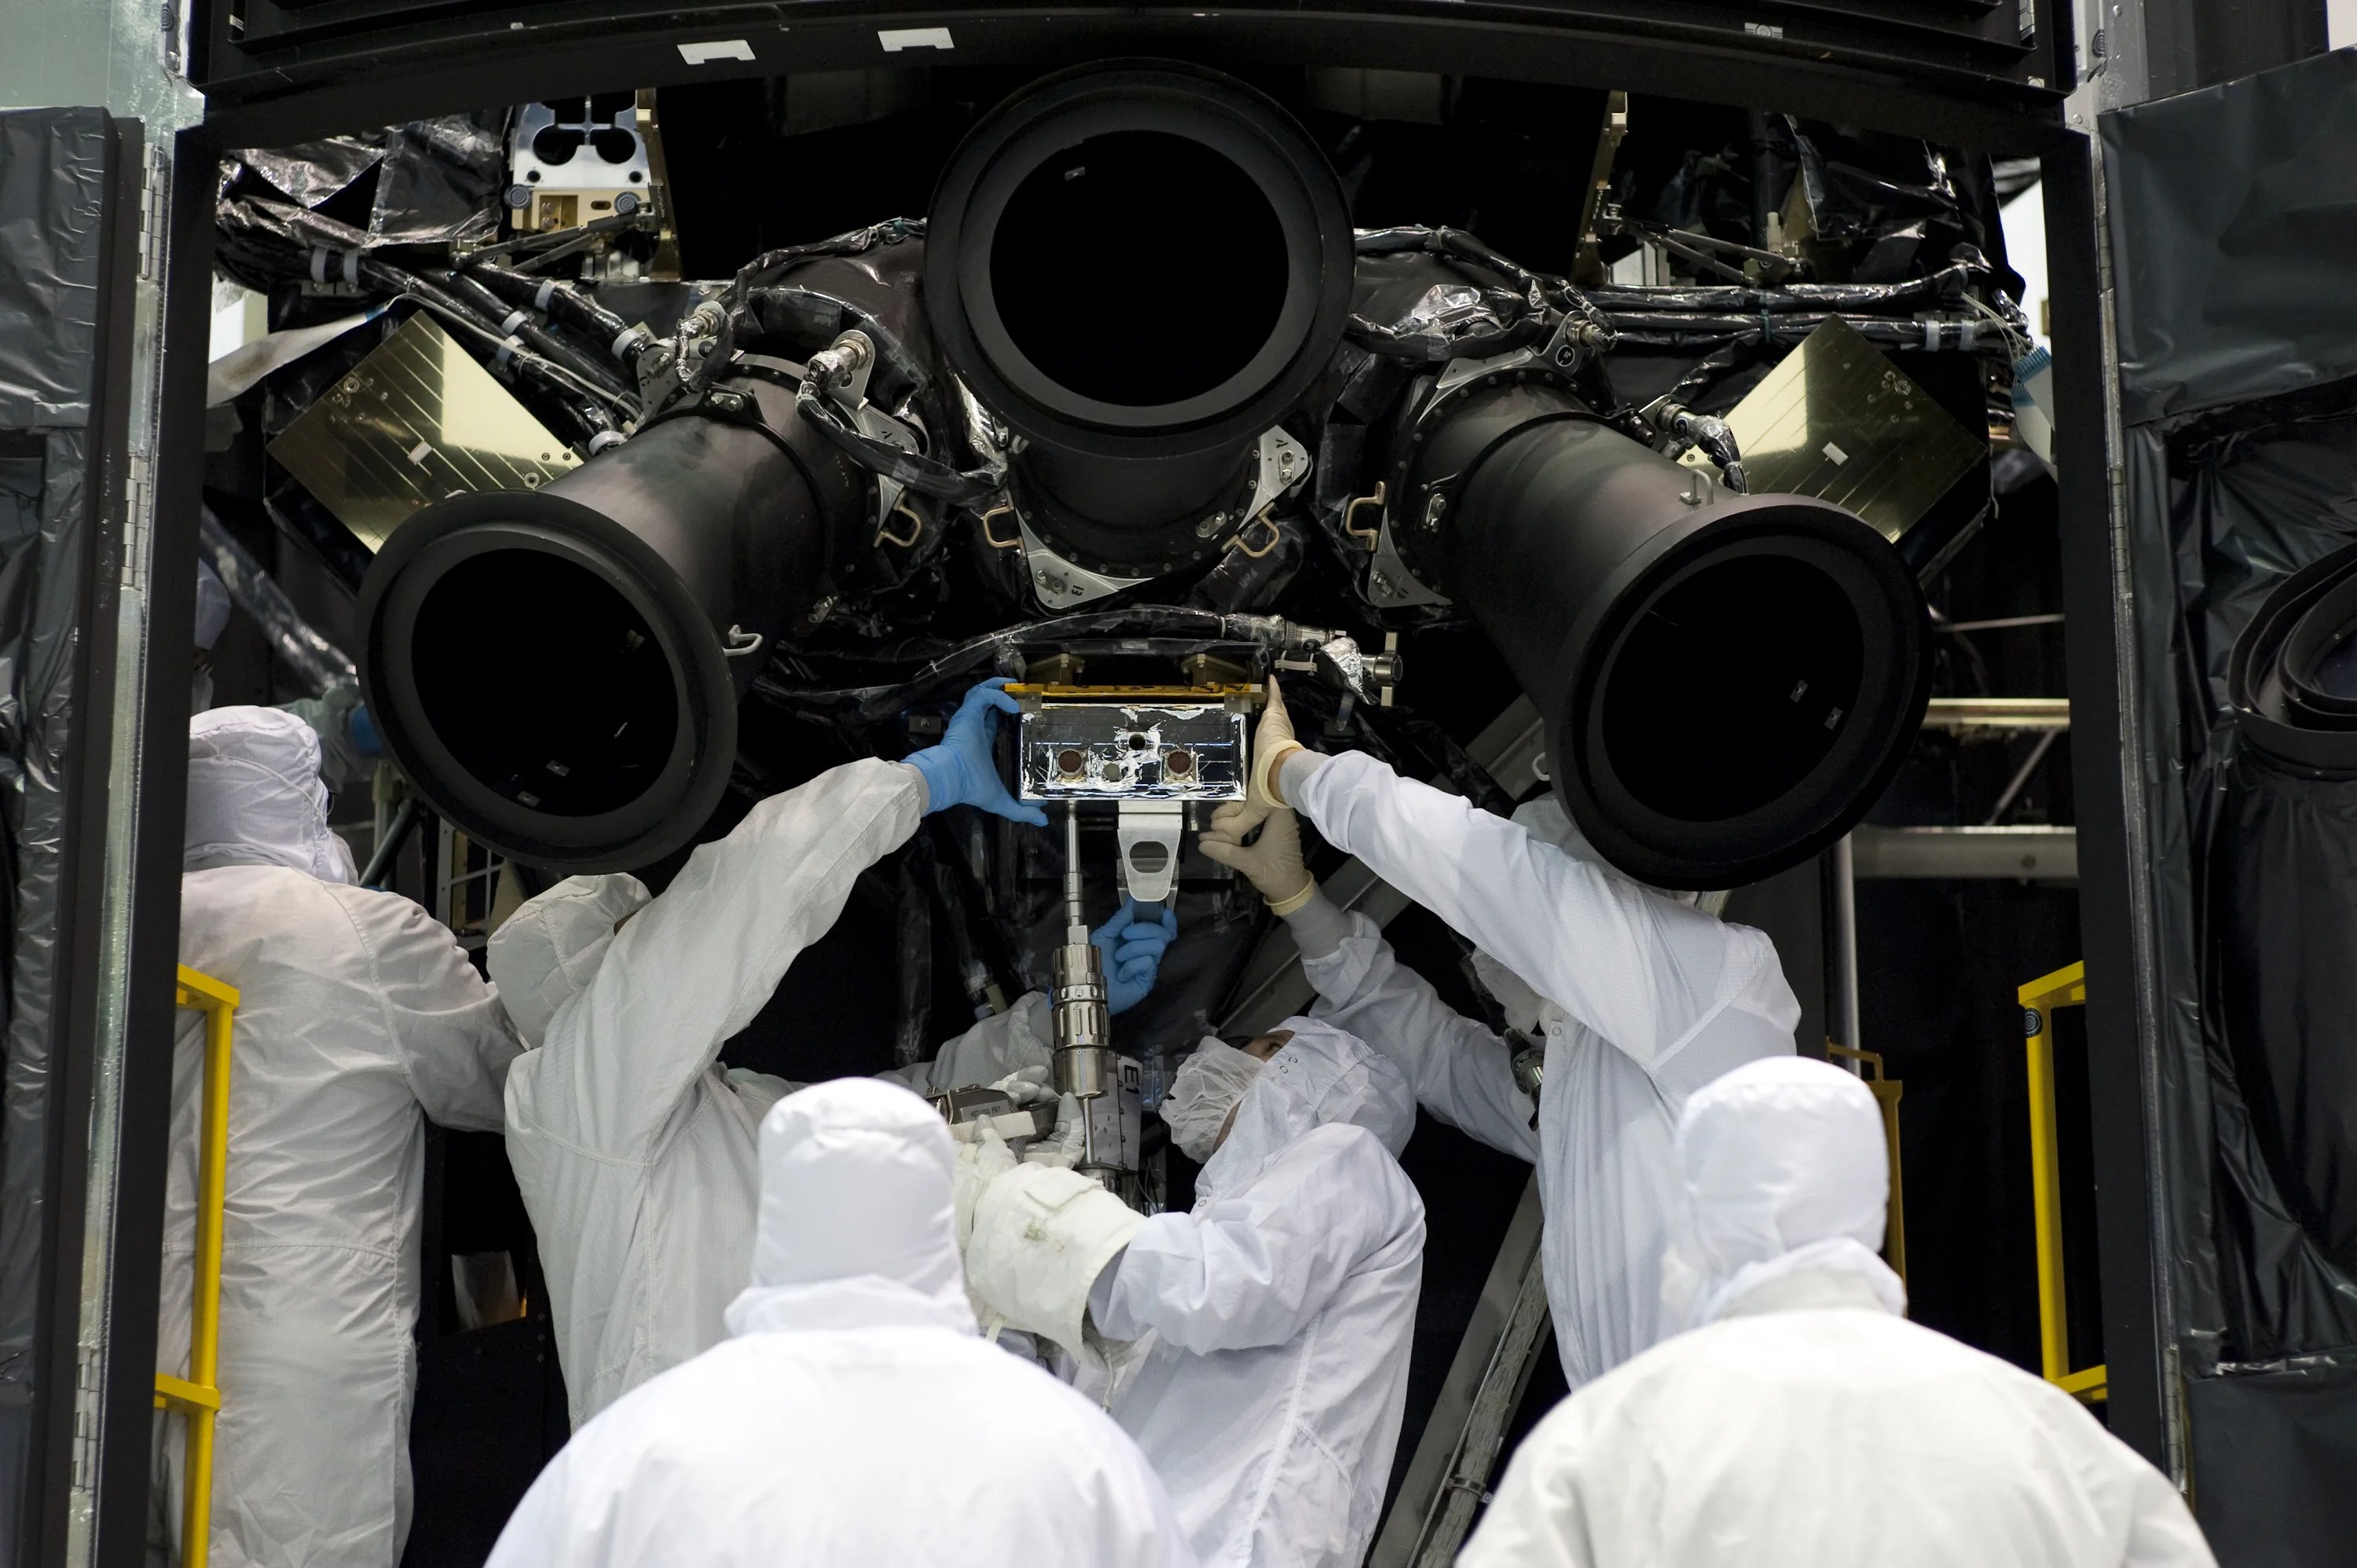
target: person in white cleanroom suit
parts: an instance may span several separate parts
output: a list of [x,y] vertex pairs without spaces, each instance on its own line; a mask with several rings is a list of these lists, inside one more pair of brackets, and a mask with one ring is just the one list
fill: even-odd
[[1904,1287],[1880,1259],[1889,1171],[1881,1116],[1871,1092],[1848,1071],[1797,1057],[1751,1063],[1703,1089],[1688,1101],[1676,1133],[1678,1200],[1663,1292],[1675,1336],[1578,1391],[1548,1415],[1520,1447],[1458,1568],[1699,1568],[1730,1563],[1777,1568],[2212,1568],[2215,1563],[2185,1504],[2165,1477],[2109,1433],[2070,1395],[2035,1376],[1904,1319]]
[[[328,786],[340,792],[370,779],[382,756],[382,743],[356,684],[345,681],[318,695],[276,705],[306,722],[318,736],[322,751],[319,772]],[[213,706],[214,687],[211,664],[213,651],[230,619],[233,606],[225,584],[210,564],[200,560],[197,567],[194,667],[191,682],[191,714],[204,711]]]
[[1142,1217],[1075,1172],[1030,1165],[990,1180],[973,1199],[968,1275],[978,1300],[1014,1326],[1056,1340],[1085,1361],[1106,1359],[1105,1342],[1146,1341],[1140,1364],[1122,1369],[1109,1408],[1163,1477],[1191,1545],[1205,1565],[1357,1568],[1375,1532],[1401,1423],[1425,1240],[1423,1203],[1395,1158],[1414,1128],[1415,1101],[1403,1074],[1387,1059],[1329,1024],[1297,1017],[1243,1049],[1209,1038],[1178,1072],[1162,1112],[1180,1149],[1203,1163],[1192,1211]]
[[953,1143],[942,1117],[909,1091],[875,1080],[845,1079],[799,1090],[770,1108],[759,1127],[759,1219],[746,1286],[728,1303],[725,1341],[635,1389],[578,1430],[525,1495],[490,1559],[490,1568],[671,1563],[736,1568],[791,1564],[934,1568],[1187,1568],[1191,1562],[1162,1487],[1136,1446],[1091,1402],[1038,1368],[984,1343],[963,1289],[952,1226]]
[[[796,957],[834,924],[859,874],[909,840],[923,814],[964,803],[1035,824],[1045,815],[1010,798],[990,758],[991,728],[1015,701],[988,682],[970,693],[942,742],[904,763],[860,759],[759,803],[726,839],[699,846],[660,898],[628,874],[571,878],[527,903],[491,937],[488,966],[529,1049],[512,1071],[507,1092],[507,1150],[538,1240],[573,1422],[576,1426],[636,1385],[716,1343],[754,1248],[758,1132],[762,1114],[793,1086],[777,1078],[718,1067],[720,1049],[767,1002]],[[992,1082],[1023,1072],[1043,1080],[1052,1047],[1046,998],[1034,993],[898,1076],[920,1093]],[[1128,907],[1101,931],[1115,1008],[1143,998],[1176,923],[1166,910],[1151,920]]]
[[[1566,1379],[1576,1388],[1662,1337],[1657,1276],[1673,1178],[1672,1136],[1680,1106],[1695,1089],[1748,1060],[1792,1053],[1799,1010],[1770,939],[1758,930],[1720,921],[1696,897],[1645,888],[1598,861],[1552,799],[1526,807],[1511,822],[1397,773],[1364,753],[1324,757],[1299,747],[1274,684],[1256,742],[1251,800],[1222,808],[1200,841],[1206,854],[1244,872],[1289,924],[1327,1019],[1363,1038],[1404,1068],[1424,1109],[1483,1143],[1536,1163],[1544,1212],[1543,1272]],[[1336,909],[1308,875],[1289,802],[1327,838],[1480,947],[1479,967],[1515,1030],[1541,1036],[1544,1075],[1535,1098],[1516,1084],[1514,1043],[1446,1006],[1427,983],[1400,963],[1368,918]]]
[[[520,1047],[496,997],[447,929],[414,901],[354,886],[351,856],[327,826],[317,737],[296,717],[268,708],[222,707],[195,716],[190,730],[179,961],[241,990],[233,1028],[218,1372],[224,1397],[217,1424],[210,1554],[215,1567],[391,1568],[401,1557],[411,1512],[409,1448],[425,1121],[484,1132],[501,1126],[501,1083]],[[188,1373],[202,1038],[201,1015],[182,1012],[176,1043],[157,1367],[177,1376]],[[159,1527],[177,1548],[182,1506],[181,1420],[159,1421],[164,1484],[156,1487]]]

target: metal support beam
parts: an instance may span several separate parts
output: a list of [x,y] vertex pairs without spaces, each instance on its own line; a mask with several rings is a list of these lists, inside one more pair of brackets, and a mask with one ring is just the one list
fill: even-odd
[[2078,878],[2077,829],[2068,826],[1964,826],[1961,827],[1860,827],[1851,833],[1857,877],[1880,879],[2013,879],[2051,883],[2075,883]]
[[1857,867],[1853,832],[1832,845],[1823,856],[1826,1033],[1829,1040],[1855,1051],[1862,1049],[1856,894]]
[[1368,1568],[1443,1568],[1454,1560],[1480,1507],[1490,1499],[1489,1485],[1507,1432],[1540,1352],[1552,1340],[1541,1263],[1544,1213],[1535,1174],[1526,1187],[1388,1518],[1368,1560]]
[[2072,723],[2068,698],[2022,697],[1979,697],[1975,698],[1934,698],[1930,701],[1923,723],[1924,729],[1952,732],[2067,730]]

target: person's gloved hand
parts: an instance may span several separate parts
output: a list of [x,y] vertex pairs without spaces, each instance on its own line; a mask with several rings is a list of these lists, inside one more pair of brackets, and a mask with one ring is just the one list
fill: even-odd
[[996,1130],[985,1125],[973,1140],[959,1144],[952,1191],[955,1240],[962,1254],[965,1251],[972,1233],[975,1206],[985,1189],[995,1179],[1017,1166],[1011,1148]]
[[1085,1151],[1085,1124],[1080,1103],[1073,1096],[1064,1095],[1060,1098],[1058,1116],[1053,1132],[1049,1136],[1034,1140],[1025,1152],[1021,1163],[1051,1165],[1071,1167],[1078,1163]]
[[1205,856],[1243,873],[1280,917],[1302,908],[1317,892],[1318,886],[1306,868],[1297,813],[1289,808],[1275,808],[1260,819],[1258,839],[1245,843],[1253,814],[1249,802],[1229,802],[1219,807],[1198,841]]
[[1278,771],[1287,755],[1308,749],[1298,742],[1277,682],[1273,676],[1268,681],[1265,704],[1255,731],[1247,805],[1253,809],[1254,824],[1270,811],[1289,805],[1279,790]]
[[354,747],[361,756],[373,758],[382,757],[383,750],[382,737],[365,703],[354,704],[347,721],[346,729]]
[[1161,905],[1143,905],[1130,897],[1110,920],[1092,933],[1092,941],[1099,949],[1106,979],[1109,1014],[1117,1015],[1145,999],[1154,985],[1162,954],[1178,933],[1175,912]]
[[1048,1066],[1033,1066],[1019,1069],[988,1085],[991,1090],[1006,1093],[1017,1106],[1028,1106],[1056,1098],[1055,1092],[1049,1085],[1051,1069]]
[[1003,677],[982,682],[968,692],[941,743],[910,755],[906,760],[922,774],[927,787],[926,815],[959,805],[972,805],[1008,819],[1038,826],[1047,826],[1047,816],[1039,807],[1019,802],[1008,792],[991,750],[999,713],[1017,713],[1018,703],[1001,690],[1008,682]]

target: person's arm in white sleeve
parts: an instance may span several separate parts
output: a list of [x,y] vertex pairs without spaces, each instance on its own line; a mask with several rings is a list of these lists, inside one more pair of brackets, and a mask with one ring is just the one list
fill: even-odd
[[1329,1124],[1301,1136],[1243,1194],[1185,1213],[1166,1213],[1147,1219],[1108,1270],[1113,1283],[1091,1291],[1097,1332],[1114,1339],[1135,1339],[1150,1328],[1181,1349],[1198,1353],[1281,1345],[1300,1332],[1361,1263],[1386,1247],[1422,1248],[1424,1215],[1415,1189],[1378,1139],[1361,1127]]
[[1511,1047],[1499,1035],[1446,1004],[1427,980],[1401,963],[1371,919],[1338,909],[1321,892],[1296,913],[1286,917],[1302,957],[1303,972],[1322,998],[1314,1015],[1333,1023],[1388,1057],[1406,1073],[1419,1103],[1437,1118],[1498,1150],[1536,1163],[1539,1148],[1532,1101],[1514,1086]]
[[1052,1050],[1050,1014],[1047,995],[1036,992],[1026,994],[1006,1012],[980,1021],[970,1030],[942,1044],[933,1059],[875,1075],[924,1096],[957,1089],[987,1085],[1024,1069],[1049,1065]]
[[1757,937],[1699,911],[1651,894],[1534,837],[1523,827],[1432,787],[1404,779],[1370,755],[1349,753],[1323,758],[1296,753],[1281,775],[1285,797],[1308,816],[1329,843],[1358,857],[1387,882],[1493,956],[1577,1021],[1650,1069],[1724,1006],[1736,983],[1729,965],[1758,966]]
[[805,784],[760,801],[726,839],[698,847],[665,891],[626,921],[587,988],[560,1009],[538,1054],[533,1096],[536,1113],[559,1137],[597,1154],[639,1159],[729,1038],[748,1025],[801,952],[834,925],[858,875],[909,838],[923,807],[925,788],[915,768],[867,758],[837,767]]
[[394,1043],[409,1089],[429,1120],[459,1130],[499,1131],[503,1123],[502,1092],[510,1065],[522,1049],[492,988],[477,971],[447,928],[412,900],[387,894],[345,895],[342,905],[371,961],[371,986],[383,1026]]

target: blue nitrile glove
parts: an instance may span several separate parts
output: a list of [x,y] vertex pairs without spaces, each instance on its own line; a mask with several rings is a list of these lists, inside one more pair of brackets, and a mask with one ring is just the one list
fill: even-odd
[[958,805],[971,805],[1014,821],[1046,827],[1047,816],[1038,806],[1023,804],[1011,796],[999,774],[992,749],[998,713],[1017,713],[1019,704],[1002,691],[1006,678],[984,682],[968,692],[941,743],[910,755],[906,760],[920,770],[928,787],[927,815]]
[[1165,906],[1142,904],[1131,897],[1110,920],[1092,934],[1092,941],[1099,950],[1106,977],[1109,1014],[1119,1015],[1146,998],[1153,988],[1162,955],[1177,934],[1176,913]]
[[347,733],[358,753],[368,757],[379,757],[382,753],[382,739],[365,703],[354,706],[347,722]]

